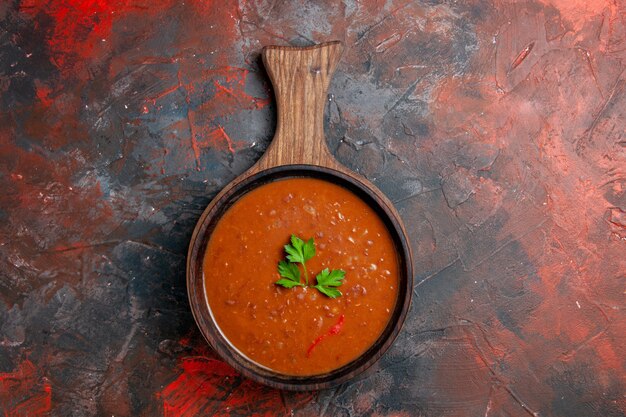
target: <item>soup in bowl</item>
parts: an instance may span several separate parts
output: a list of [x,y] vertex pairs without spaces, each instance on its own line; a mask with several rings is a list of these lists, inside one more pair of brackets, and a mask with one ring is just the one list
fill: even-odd
[[389,207],[355,179],[330,169],[307,166],[284,166],[257,174],[236,185],[209,208],[197,231],[199,236],[191,246],[188,268],[188,286],[192,310],[202,332],[209,342],[226,361],[250,378],[275,387],[300,390],[324,388],[346,381],[367,369],[384,353],[398,333],[406,315],[412,291],[411,257],[404,231]]

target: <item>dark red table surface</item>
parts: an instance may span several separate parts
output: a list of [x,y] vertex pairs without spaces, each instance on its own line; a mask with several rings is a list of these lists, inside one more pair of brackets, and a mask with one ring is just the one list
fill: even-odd
[[[626,244],[626,5],[616,0],[294,2],[290,1],[11,0],[0,3],[0,416],[241,416],[245,415],[406,416],[625,416],[626,317],[624,313]],[[278,392],[244,379],[211,352],[196,328],[186,299],[185,256],[193,227],[210,199],[227,183],[254,163],[267,148],[275,126],[275,103],[259,54],[264,44],[301,45],[337,39],[347,47],[330,88],[325,129],[330,150],[340,162],[371,179],[397,206],[408,228],[415,255],[415,284],[412,308],[400,338],[370,374],[332,390],[307,393]]]

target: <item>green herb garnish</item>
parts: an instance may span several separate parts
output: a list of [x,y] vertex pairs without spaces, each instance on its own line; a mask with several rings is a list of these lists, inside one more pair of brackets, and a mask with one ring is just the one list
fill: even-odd
[[[284,247],[288,260],[293,263],[299,263],[302,265],[305,275],[305,282],[307,286],[309,283],[308,272],[306,268],[305,262],[311,259],[315,254],[314,238],[311,238],[306,242],[294,235],[291,235],[291,244],[285,245]],[[280,263],[279,265],[279,273],[280,271]]]
[[317,284],[314,288],[316,288],[321,292],[329,297],[334,298],[338,297],[342,295],[341,291],[332,287],[337,287],[342,285],[342,281],[345,276],[345,271],[341,270],[334,270],[330,271],[326,268],[316,276]]
[[[291,243],[284,246],[287,260],[283,260],[278,263],[278,272],[282,278],[274,283],[280,285],[286,288],[292,288],[296,286],[308,287],[312,287],[331,298],[335,298],[343,295],[336,287],[341,286],[346,272],[340,269],[332,271],[326,268],[316,275],[317,285],[309,285],[309,276],[306,266],[306,262],[315,256],[316,252],[314,240],[312,237],[306,242],[293,234],[291,237]],[[305,277],[305,284],[301,283],[300,278],[300,271],[298,267],[298,263],[302,265]]]
[[287,288],[291,288],[295,286],[306,286],[300,282],[300,272],[296,264],[284,261],[280,261],[278,265],[278,270],[281,277],[284,277],[275,283],[283,286]]

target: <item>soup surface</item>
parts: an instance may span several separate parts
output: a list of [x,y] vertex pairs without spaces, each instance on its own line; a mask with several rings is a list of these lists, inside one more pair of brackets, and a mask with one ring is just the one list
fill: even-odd
[[[349,190],[326,181],[308,178],[292,178],[277,181],[258,187],[243,196],[222,216],[210,238],[205,255],[203,267],[206,297],[215,320],[224,335],[237,349],[254,362],[283,374],[301,376],[325,373],[342,366],[357,358],[375,342],[385,328],[396,303],[398,279],[398,259],[390,233],[374,210]],[[285,288],[274,283],[281,278],[277,270],[278,262],[285,259],[284,245],[288,244],[292,234],[306,240],[314,238],[317,254],[306,263],[310,284],[315,285],[315,276],[325,268],[345,270],[343,285],[337,287],[344,295],[333,299],[310,287]],[[305,274],[300,266],[302,283]]]

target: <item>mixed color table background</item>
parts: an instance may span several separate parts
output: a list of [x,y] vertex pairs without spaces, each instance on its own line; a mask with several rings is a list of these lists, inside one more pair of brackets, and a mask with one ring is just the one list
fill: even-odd
[[[8,0],[0,3],[0,416],[244,416],[248,415],[361,416],[624,416],[626,412],[626,304],[626,4],[619,0],[326,1],[108,0]],[[255,162],[266,149],[274,131],[276,114],[272,91],[259,56],[263,45],[304,45],[338,39],[347,47],[330,88],[325,127],[329,148],[339,161],[373,181],[396,204],[410,233],[416,271],[413,304],[399,340],[368,375],[329,391],[300,393],[280,392],[244,379],[212,353],[196,329],[185,293],[185,257],[192,230],[205,206],[222,187]]]

